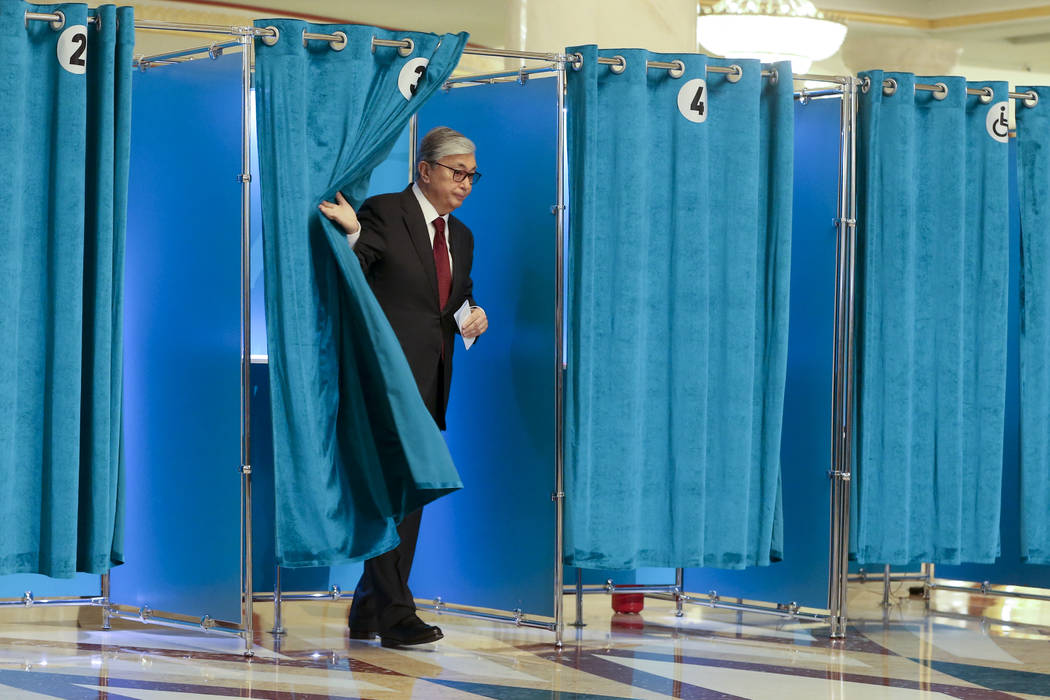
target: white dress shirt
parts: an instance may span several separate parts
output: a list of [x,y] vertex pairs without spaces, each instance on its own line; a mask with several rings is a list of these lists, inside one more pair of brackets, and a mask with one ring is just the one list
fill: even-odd
[[[433,251],[434,242],[436,231],[433,221],[439,216],[435,208],[426,197],[419,187],[417,183],[413,183],[412,190],[422,210],[424,218],[426,222],[431,246]],[[440,217],[444,220],[445,224],[446,249],[448,253],[450,276],[453,269],[451,249],[448,239],[449,235],[448,220],[450,215],[446,214]]]

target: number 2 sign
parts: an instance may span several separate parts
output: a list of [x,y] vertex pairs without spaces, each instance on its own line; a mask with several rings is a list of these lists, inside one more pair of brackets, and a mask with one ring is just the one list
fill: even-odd
[[708,114],[708,91],[706,81],[702,79],[693,79],[684,83],[679,91],[677,101],[679,110],[686,119],[699,123],[706,121]]
[[87,48],[87,28],[83,25],[74,25],[65,29],[59,37],[57,44],[57,57],[60,65],[69,72],[75,74],[84,74],[86,70]]

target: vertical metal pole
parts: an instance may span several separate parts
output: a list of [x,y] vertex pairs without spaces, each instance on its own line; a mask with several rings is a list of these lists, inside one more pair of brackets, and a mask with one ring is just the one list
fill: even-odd
[[245,34],[242,38],[242,110],[241,217],[241,317],[242,325],[241,370],[241,426],[242,558],[241,623],[245,645],[244,656],[252,656],[254,639],[253,604],[252,500],[251,493],[250,406],[251,386],[250,382],[251,326],[250,287],[250,222],[251,188],[250,184],[251,78],[252,54],[254,46],[254,37]]
[[840,143],[838,209],[837,221],[834,365],[834,382],[832,407],[831,542],[829,561],[829,588],[830,634],[832,638],[844,638],[847,618],[847,597],[852,431],[855,242],[856,232],[855,136],[856,124],[856,78],[850,77],[843,89],[840,117]]
[[110,600],[110,573],[108,572],[101,575],[100,580],[101,587],[100,596],[102,599],[102,630],[111,630]]
[[882,608],[887,608],[890,606],[891,586],[891,568],[889,564],[884,565],[883,584],[883,596],[881,604]]
[[555,507],[554,582],[555,646],[560,649],[563,645],[564,623],[564,567],[563,563],[564,497],[564,431],[563,427],[564,357],[563,337],[564,317],[564,276],[565,268],[564,253],[565,231],[565,174],[564,169],[567,157],[566,119],[565,115],[566,63],[563,59],[557,63],[557,154],[556,175],[557,179],[556,230],[556,296],[555,319],[556,350],[555,375],[555,434],[556,438],[554,503]]
[[684,568],[675,568],[675,585],[676,589],[675,598],[675,617],[681,617],[684,615],[683,607],[684,601]]
[[286,634],[282,624],[282,597],[280,574],[280,565],[275,563],[274,570],[274,624],[270,634],[277,636]]
[[416,172],[416,158],[418,139],[418,113],[414,113],[410,118],[409,123],[409,143],[408,181],[410,184],[414,181]]
[[583,594],[582,569],[576,566],[575,575],[576,581],[575,590],[576,619],[572,626],[579,628],[584,627],[583,616]]

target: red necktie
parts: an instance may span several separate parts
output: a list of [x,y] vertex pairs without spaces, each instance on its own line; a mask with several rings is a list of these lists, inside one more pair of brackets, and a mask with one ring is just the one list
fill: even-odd
[[433,222],[435,233],[433,244],[433,251],[437,277],[437,281],[440,309],[444,309],[451,291],[451,273],[447,245],[445,235],[445,220],[438,216]]

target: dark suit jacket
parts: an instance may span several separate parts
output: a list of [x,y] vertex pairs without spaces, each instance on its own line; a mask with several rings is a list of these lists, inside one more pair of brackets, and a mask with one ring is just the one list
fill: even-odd
[[473,306],[471,271],[473,256],[473,235],[461,221],[450,215],[446,237],[453,258],[452,289],[445,308],[440,310],[433,250],[421,208],[410,186],[401,192],[370,197],[357,211],[362,233],[354,248],[367,279],[400,342],[425,403],[441,430],[445,429],[445,412],[449,395],[455,334],[459,332],[453,314],[468,298]]

